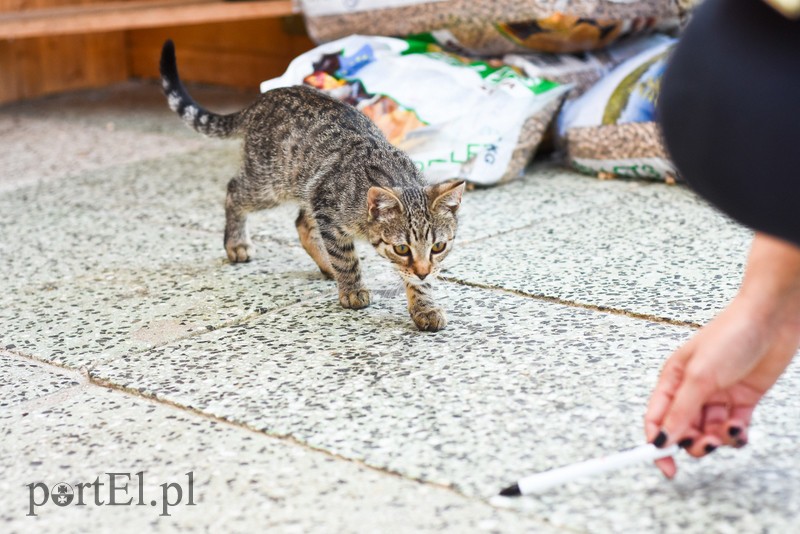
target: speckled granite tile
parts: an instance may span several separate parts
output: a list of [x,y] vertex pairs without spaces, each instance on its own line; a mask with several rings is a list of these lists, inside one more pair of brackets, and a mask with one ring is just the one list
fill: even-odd
[[541,295],[594,306],[611,308],[680,321],[703,323],[715,316],[734,295],[739,286],[751,235],[749,231],[724,218],[684,188],[653,184],[629,194],[617,204],[592,208],[573,214],[543,220],[526,228],[455,249],[446,266],[446,276],[468,283],[497,287],[533,295]]
[[458,240],[463,243],[473,241],[524,227],[546,219],[578,212],[594,206],[603,206],[624,202],[625,197],[647,186],[639,182],[627,181],[607,181],[593,180],[569,170],[558,167],[548,162],[541,162],[529,168],[524,177],[510,183],[486,189],[479,189],[465,194],[459,214]]
[[[20,179],[13,182],[16,187],[28,172],[35,180],[49,174],[72,174],[100,166],[102,170],[73,176],[68,189],[57,184],[37,188],[34,195],[41,203],[56,202],[93,209],[99,204],[128,218],[222,233],[224,223],[223,204],[226,183],[238,167],[240,142],[205,139],[185,127],[166,107],[156,84],[122,84],[114,89],[75,93],[0,109],[0,120],[14,125],[13,130],[32,129],[30,135],[19,136],[14,142],[30,144],[27,159],[14,158]],[[541,165],[531,171],[526,178],[501,187],[471,192],[465,197],[458,240],[466,242],[522,227],[542,219],[616,201],[642,184],[631,182],[598,182],[549,165]],[[251,227],[254,239],[271,238],[296,245],[297,239],[293,223],[297,209],[292,206],[283,206],[277,209],[253,214]],[[198,87],[200,98],[222,112],[238,109],[250,96]],[[75,156],[63,158],[68,164],[66,170],[60,163],[48,172],[48,159],[36,154],[62,154],[51,149],[66,143]],[[126,140],[125,136],[140,136],[135,140]],[[78,131],[77,142],[71,133]],[[137,163],[125,166],[131,159]],[[156,153],[147,149],[152,145]]]
[[117,264],[114,270],[100,270],[71,279],[67,278],[17,288],[14,292],[0,296],[0,346],[63,365],[79,367],[132,351],[146,349],[264,313],[335,292],[335,284],[324,279],[303,251],[277,244],[262,261],[232,265],[210,253],[204,258],[197,256],[181,260],[176,246],[161,241],[160,245],[166,245],[172,261],[160,266],[136,265],[132,258],[127,268]]
[[[407,319],[402,298],[383,299],[362,312],[343,312],[333,302],[294,307],[291,314],[278,314],[140,354],[126,356],[90,371],[92,376],[278,435],[288,435],[318,448],[424,480],[452,486],[470,496],[487,497],[520,476],[640,443],[644,406],[663,359],[691,333],[690,329],[564,306],[450,284],[441,288],[451,322],[445,332],[424,335],[415,332]],[[619,475],[565,488],[533,502],[532,515],[556,525],[599,532],[636,530],[640,525],[677,530],[686,520],[673,512],[682,507],[697,511],[689,531],[708,532],[723,517],[738,525],[763,519],[779,526],[800,519],[795,507],[779,509],[798,484],[798,458],[790,451],[796,440],[786,423],[799,415],[800,402],[791,392],[800,382],[796,366],[766,402],[756,426],[764,437],[745,455],[722,454],[684,470],[676,483],[664,482],[651,466],[632,467]],[[748,483],[745,472],[763,473]],[[738,505],[745,498],[754,503],[745,509]]]
[[[93,388],[79,396],[17,418],[1,428],[0,453],[4,468],[0,483],[0,529],[7,533],[38,532],[251,532],[255,531],[288,532],[558,532],[555,528],[524,513],[500,510],[441,488],[402,479],[298,445],[117,392]],[[95,505],[95,487],[85,489],[85,506],[77,506],[77,500],[61,508],[50,502],[34,509],[35,517],[29,517],[29,484],[41,482],[50,487],[63,482],[72,487],[97,480],[102,484],[98,498],[105,505]],[[182,486],[182,503],[167,509],[171,516],[164,516],[161,484],[176,483]],[[109,506],[109,473],[129,473],[132,479],[117,477],[117,486],[129,485],[116,493],[116,502],[134,501],[128,506]],[[189,506],[188,472],[193,474],[192,494],[193,506]],[[143,506],[138,506],[140,485],[136,473],[142,472]],[[176,501],[177,489],[169,489],[172,502]]]
[[[67,190],[57,185],[36,191],[41,200],[54,199],[78,206],[95,206],[99,198],[105,206],[133,218],[221,232],[223,227],[222,207],[226,182],[235,173],[239,158],[239,142],[204,139],[184,126],[167,110],[157,87],[146,85],[116,88],[116,94],[105,91],[80,93],[13,107],[4,114],[0,109],[0,119],[34,128],[45,117],[88,135],[92,132],[118,148],[114,150],[91,146],[74,148],[90,157],[65,159],[80,168],[91,169],[94,156],[118,159],[116,167],[78,177]],[[600,182],[548,165],[540,165],[529,172],[526,178],[501,187],[470,192],[463,204],[459,241],[471,241],[525,226],[541,219],[619,200],[621,196],[643,185],[633,182]],[[293,224],[297,208],[285,206],[274,210],[254,214],[252,228],[255,240],[267,236],[290,244],[297,241]],[[153,147],[163,144],[167,153],[169,147],[196,148],[192,154],[173,154],[160,158],[133,142],[121,142],[122,136],[136,134],[154,137]],[[33,138],[29,158],[38,158],[37,150],[53,154],[52,145],[61,143],[57,135],[68,136],[64,128],[54,128],[48,134],[24,136],[17,143]],[[209,101],[223,111],[239,108],[242,95],[209,92]],[[22,159],[14,162],[22,171],[39,175],[45,162]],[[135,165],[124,165],[129,159],[144,160]],[[137,157],[129,158],[122,152],[134,150]],[[63,168],[52,172],[63,173]]]
[[32,198],[17,197],[18,190],[11,196],[20,199],[15,208],[3,209],[10,206],[7,195],[0,203],[0,272],[4,289],[8,290],[35,283],[42,284],[95,275],[113,269],[156,269],[170,265],[183,265],[221,263],[225,253],[220,238],[205,233],[195,232],[123,218],[110,211],[77,208],[61,203],[45,205]]
[[0,191],[70,176],[91,170],[108,168],[130,162],[161,157],[203,147],[202,139],[191,140],[181,137],[116,130],[111,122],[101,127],[82,125],[78,127],[75,123],[48,118],[33,118],[0,112],[0,161],[3,172],[0,176]]
[[[149,170],[158,168],[160,164],[150,161],[122,167],[132,170],[133,174],[122,173],[119,180],[111,180],[120,169],[85,176],[85,181],[71,179],[69,189],[55,183],[21,189],[0,195],[0,269],[5,287],[12,288],[33,283],[45,283],[94,274],[110,269],[151,269],[174,265],[224,262],[225,254],[223,245],[224,211],[221,205],[224,193],[218,198],[195,186],[180,187],[188,181],[165,186],[163,191],[150,190],[159,181],[146,179]],[[272,254],[300,248],[293,222],[296,215],[290,205],[260,217],[254,216],[253,227],[257,229],[256,263],[268,265]],[[316,269],[310,259],[302,267],[312,271]],[[161,196],[171,191],[169,198]],[[187,215],[194,207],[194,215]],[[275,238],[284,240],[279,245]]]
[[[213,139],[202,141],[200,135],[183,125],[175,113],[168,108],[158,81],[137,80],[112,85],[102,88],[64,93],[0,106],[0,116],[14,116],[26,119],[51,119],[70,122],[77,128],[89,127],[110,128],[148,134],[164,134],[174,137],[214,143]],[[187,87],[194,98],[209,109],[219,113],[230,113],[241,109],[257,98],[258,88],[248,91],[190,83],[186,83]]]
[[[41,184],[37,187],[23,188],[0,196],[0,208],[6,215],[0,218],[0,224],[19,224],[19,216],[23,217],[30,211],[49,212],[54,204],[90,212],[99,211],[134,222],[148,223],[154,226],[183,228],[211,232],[221,247],[225,221],[224,204],[227,180],[236,172],[239,162],[239,145],[220,146],[216,145],[169,156],[124,164],[94,172],[87,172],[69,179],[69,187],[64,187],[60,182]],[[300,247],[294,223],[298,209],[292,205],[284,205],[272,210],[267,210],[250,215],[251,236],[257,241],[270,239]]]
[[0,411],[6,410],[81,384],[81,380],[77,373],[47,368],[41,364],[0,350]]
[[38,193],[45,187],[14,191],[2,197],[0,215],[0,271],[3,290],[0,295],[0,348],[7,347],[49,361],[77,367],[131,350],[143,349],[284,306],[335,290],[333,284],[323,280],[315,265],[299,247],[290,247],[265,239],[259,243],[263,257],[246,265],[228,265],[220,236],[120,216],[117,212],[63,203]]
[[[797,454],[796,422],[800,416],[800,405],[795,396],[800,381],[800,366],[795,363],[760,404],[747,448],[737,450],[722,448],[700,461],[684,455],[679,456],[679,474],[673,482],[661,481],[657,471],[633,467],[618,471],[612,476],[589,479],[554,489],[544,495],[516,500],[496,498],[491,501],[502,507],[526,511],[538,517],[545,517],[554,524],[585,528],[590,532],[656,532],[669,534],[718,532],[723,533],[745,532],[774,533],[794,532],[800,524],[800,458]],[[578,461],[593,456],[591,450],[601,450],[600,446],[590,446],[588,451],[572,452],[569,461]],[[537,472],[535,465],[527,473]]]
[[[312,304],[144,353],[128,355],[90,371],[91,376],[278,435],[288,435],[316,447],[423,480],[452,486],[467,495],[487,498],[517,477],[640,443],[643,409],[663,359],[693,331],[689,329],[448,284],[442,291],[451,322],[446,332],[419,335],[406,318],[402,297],[382,299],[362,312],[343,312],[334,303]],[[795,507],[780,507],[799,482],[794,426],[800,403],[792,393],[800,384],[796,366],[765,402],[754,431],[763,433],[758,445],[741,455],[720,454],[700,464],[690,463],[676,483],[667,483],[649,465],[632,468],[619,475],[561,489],[533,504],[532,515],[556,525],[599,532],[637,529],[641,524],[676,530],[687,520],[673,511],[684,506],[695,511],[690,531],[707,532],[722,520],[734,525],[747,525],[767,514],[772,525],[787,525],[800,519]],[[763,475],[747,482],[754,463]],[[738,506],[743,499],[750,499],[751,507]]]
[[[0,199],[8,221],[22,209],[46,211],[54,202],[84,210],[93,210],[101,198],[103,209],[130,220],[205,231],[221,236],[224,229],[224,210],[225,184],[238,166],[238,151],[230,147],[204,149],[85,174],[71,179],[67,190],[58,184],[44,185],[34,189],[24,189]],[[547,167],[532,171],[525,180],[493,189],[470,192],[465,196],[458,237],[462,243],[513,230],[553,216],[578,211],[588,206],[603,205],[618,201],[621,196],[639,188],[641,184],[595,181]],[[251,233],[255,241],[274,240],[292,246],[299,246],[294,222],[297,212],[297,206],[287,204],[274,209],[253,213],[250,218]]]
[[[0,202],[7,210],[0,209],[0,267],[4,291],[0,293],[0,348],[10,347],[45,360],[72,366],[80,366],[190,335],[323,294],[335,292],[335,283],[324,281],[313,262],[299,246],[289,246],[264,236],[257,244],[257,259],[245,265],[230,265],[225,258],[220,235],[158,224],[157,217],[145,220],[120,216],[114,205],[104,204],[102,209],[56,201],[57,188],[43,195],[48,186],[7,193]],[[380,289],[389,268],[385,261],[374,258],[365,262],[365,278],[373,288]],[[118,201],[121,207],[123,198],[138,198],[135,184],[132,191],[120,186]],[[94,187],[94,199],[113,194],[113,185],[99,193]],[[399,286],[399,280],[389,272],[388,285]],[[98,187],[109,185],[99,179]]]
[[[0,179],[0,193],[33,183],[15,195],[0,195],[0,210],[9,218],[34,206],[47,207],[55,203],[94,210],[101,208],[131,219],[212,231],[221,235],[224,225],[223,207],[226,181],[237,171],[241,141],[208,139],[190,130],[168,108],[157,82],[131,82],[100,90],[84,91],[18,103],[0,108],[0,138],[7,137],[0,160],[8,171]],[[294,225],[296,208],[288,206],[274,212],[253,215],[254,239],[270,237],[293,243],[297,241]],[[200,100],[221,113],[233,111],[247,104],[256,94],[202,86],[192,86]],[[48,179],[70,176],[68,188],[61,183],[47,184]]]

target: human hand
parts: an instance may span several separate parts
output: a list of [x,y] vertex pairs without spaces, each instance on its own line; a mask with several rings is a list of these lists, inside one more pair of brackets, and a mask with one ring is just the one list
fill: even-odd
[[[800,249],[759,234],[754,243],[742,289],[732,303],[716,318],[673,354],[665,364],[649,403],[645,420],[645,432],[648,440],[662,446],[679,442],[692,456],[703,456],[721,445],[742,446],[747,443],[747,432],[756,405],[789,364],[800,345]],[[667,477],[672,478],[678,470],[672,457],[655,462]],[[779,262],[780,269],[775,268],[775,261]]]

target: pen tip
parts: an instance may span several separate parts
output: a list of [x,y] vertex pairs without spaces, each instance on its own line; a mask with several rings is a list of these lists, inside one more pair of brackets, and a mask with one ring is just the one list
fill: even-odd
[[514,484],[500,491],[500,496],[509,497],[521,496],[521,492],[518,484]]

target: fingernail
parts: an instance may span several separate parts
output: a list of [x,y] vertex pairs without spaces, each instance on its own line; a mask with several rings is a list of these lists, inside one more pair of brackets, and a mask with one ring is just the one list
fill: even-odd
[[743,439],[739,438],[735,440],[735,447],[737,448],[741,448],[747,445],[747,441]]
[[692,446],[694,442],[692,438],[686,438],[682,440],[678,443],[678,444],[680,448],[687,449],[691,447]]
[[662,448],[665,444],[666,443],[668,438],[666,433],[662,430],[661,430],[656,437],[652,443],[655,447],[660,448]]
[[712,453],[713,451],[717,449],[717,446],[709,443],[710,444],[706,444],[704,448],[705,453],[708,454]]
[[741,432],[741,428],[736,426],[733,426],[728,429],[729,436],[733,438],[737,437]]

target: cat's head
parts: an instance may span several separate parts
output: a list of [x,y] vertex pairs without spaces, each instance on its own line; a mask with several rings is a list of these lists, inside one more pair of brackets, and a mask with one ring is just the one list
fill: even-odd
[[429,277],[435,278],[439,273],[442,260],[447,256],[452,248],[457,226],[457,211],[460,205],[466,182],[458,181],[417,188],[393,188],[371,187],[368,192],[369,227],[369,239],[379,254],[392,262],[406,281],[415,284]]

